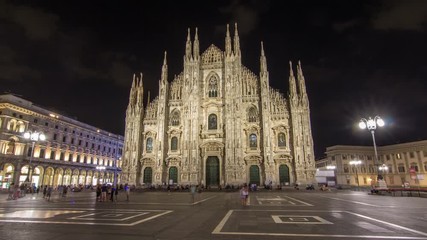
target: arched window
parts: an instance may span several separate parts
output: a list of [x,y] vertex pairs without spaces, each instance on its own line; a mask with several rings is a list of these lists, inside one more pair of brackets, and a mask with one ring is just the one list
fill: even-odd
[[255,134],[251,134],[249,137],[249,142],[250,148],[257,148],[257,135]]
[[255,107],[251,107],[250,109],[249,107],[248,114],[248,121],[251,122],[257,122],[258,120],[258,113],[256,108]]
[[217,116],[214,114],[210,114],[208,118],[208,129],[210,130],[217,129]]
[[210,77],[208,84],[208,96],[211,97],[217,97],[218,95],[218,80],[216,76],[217,75],[214,75]]
[[17,123],[15,119],[11,119],[8,123],[7,126],[7,130],[14,131],[16,130],[16,127]]
[[18,121],[17,124],[15,131],[18,132],[24,132],[25,130],[25,125],[22,121]]
[[151,153],[153,149],[153,140],[151,137],[147,139],[146,142],[146,152]]
[[173,112],[171,118],[171,125],[174,126],[178,126],[180,123],[180,112],[177,110]]
[[285,134],[283,133],[279,133],[278,136],[278,146],[281,147],[286,147]]
[[410,164],[410,168],[413,169],[417,172],[419,171],[418,164],[414,162],[413,162]]
[[178,138],[176,137],[172,137],[171,142],[171,150],[174,151],[178,150]]
[[14,154],[15,152],[15,141],[14,139],[10,139],[10,140],[7,146],[6,154]]

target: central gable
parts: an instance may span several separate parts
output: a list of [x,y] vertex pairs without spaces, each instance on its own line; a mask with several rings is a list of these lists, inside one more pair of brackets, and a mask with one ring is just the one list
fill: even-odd
[[211,44],[207,49],[201,56],[201,64],[203,69],[210,68],[220,68],[222,65],[223,61],[223,57],[224,55],[222,50],[215,46],[216,45]]

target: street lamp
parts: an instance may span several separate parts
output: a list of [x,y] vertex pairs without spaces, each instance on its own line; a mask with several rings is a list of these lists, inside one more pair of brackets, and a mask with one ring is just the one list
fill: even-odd
[[[387,174],[388,169],[388,166],[384,164],[383,163],[380,167],[379,165],[379,169],[383,174],[384,176],[386,172]],[[385,177],[384,180],[385,182]]]
[[30,188],[32,184],[32,176],[30,181],[30,172],[32,171],[32,167],[31,165],[34,151],[35,143],[39,141],[43,141],[46,140],[46,136],[41,132],[33,131],[28,131],[24,133],[23,137],[28,140],[31,140],[32,142],[32,146],[30,154],[30,158],[28,170],[27,175],[25,182],[30,182]]
[[354,166],[356,170],[356,175],[358,188],[360,188],[359,179],[358,175],[357,166],[361,164],[363,162],[360,160],[353,160],[349,162],[351,164],[349,165],[354,165]]
[[[386,124],[385,123],[379,116],[375,116],[373,120],[370,116],[368,120],[364,118],[361,119],[359,123],[359,127],[362,129],[366,129],[366,128],[371,132],[372,136],[374,149],[375,157],[375,166],[378,167],[379,165],[378,160],[378,156],[375,139],[375,130],[377,129],[377,125],[378,127],[382,127]],[[379,171],[378,174],[377,180],[382,180],[383,178]]]

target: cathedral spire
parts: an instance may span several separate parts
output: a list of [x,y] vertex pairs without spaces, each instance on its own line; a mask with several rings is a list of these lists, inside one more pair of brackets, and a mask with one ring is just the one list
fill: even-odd
[[147,96],[148,94],[147,98],[147,102],[146,106],[148,107],[150,103],[150,91],[148,91]]
[[186,44],[186,50],[185,55],[186,59],[191,59],[191,55],[192,55],[191,51],[192,45],[190,35],[190,28],[188,28],[188,32]]
[[238,32],[237,23],[235,23],[235,27],[234,40],[234,52],[236,56],[240,56],[241,53],[240,48],[240,44]]
[[263,43],[261,40],[261,48],[260,65],[260,72],[263,74],[267,72],[268,71],[267,68],[267,61],[265,55],[264,49],[263,47]]
[[193,54],[195,60],[199,59],[200,52],[199,49],[198,31],[198,28],[196,28],[195,33],[195,35],[193,47]]
[[301,63],[302,62],[298,61],[297,70],[298,89],[298,90],[302,97],[306,95],[306,90],[305,81],[302,70]]
[[164,59],[162,68],[161,79],[163,81],[167,81],[168,68],[167,63],[167,53],[165,50],[164,55]]
[[289,85],[290,94],[290,98],[293,99],[297,96],[297,92],[296,87],[295,78],[292,67],[292,63],[293,62],[289,61],[290,68]]
[[133,75],[133,79],[129,95],[129,101],[128,105],[131,106],[133,105],[134,100],[135,84],[136,86],[135,81],[135,77],[136,77],[134,73]]
[[140,72],[140,76],[139,81],[137,78],[136,88],[137,86],[136,95],[137,93],[136,100],[136,105],[141,108],[143,105],[143,83],[142,78],[143,80],[143,74],[141,73]]
[[225,41],[225,52],[226,56],[230,56],[232,54],[231,39],[229,29],[229,24],[227,24],[226,36]]

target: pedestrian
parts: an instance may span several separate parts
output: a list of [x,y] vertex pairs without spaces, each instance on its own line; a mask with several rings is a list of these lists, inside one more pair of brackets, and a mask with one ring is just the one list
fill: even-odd
[[114,193],[115,196],[115,200],[117,203],[118,199],[118,195],[119,189],[117,188],[120,188],[116,185]]
[[107,197],[106,198],[107,194],[107,188],[106,184],[103,184],[101,188],[101,202],[102,202],[106,201]]
[[124,187],[124,188],[126,195],[126,201],[129,201],[130,189],[129,185],[126,183]]
[[49,186],[47,189],[46,197],[47,201],[50,201],[51,196],[53,188],[51,187],[53,186]]
[[47,193],[47,185],[45,185],[43,189],[43,198],[45,198]]
[[117,187],[112,185],[111,187],[110,198],[111,201],[114,202],[114,198],[115,192]]
[[240,191],[240,195],[241,201],[242,206],[247,206],[249,192],[248,189],[246,182],[241,189]]
[[101,200],[101,188],[100,184],[98,184],[96,190],[96,201],[100,202]]
[[66,197],[68,190],[68,186],[64,185],[63,188],[62,197]]
[[192,203],[196,202],[195,201],[196,187],[195,185],[191,185],[190,190],[192,198]]

